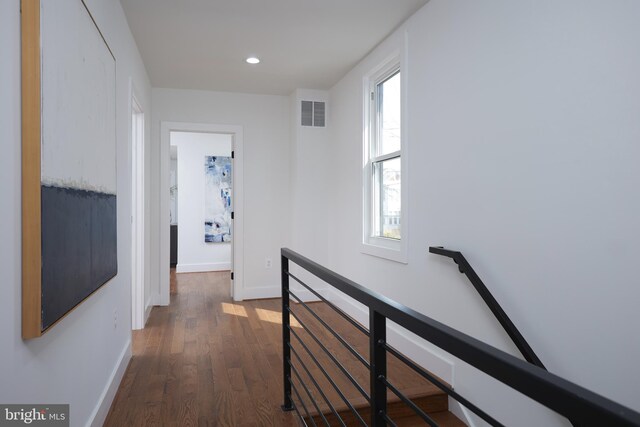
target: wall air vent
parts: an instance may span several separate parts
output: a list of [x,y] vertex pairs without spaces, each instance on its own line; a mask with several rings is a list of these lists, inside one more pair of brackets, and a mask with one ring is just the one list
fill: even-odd
[[301,126],[325,127],[325,102],[311,101],[301,101]]

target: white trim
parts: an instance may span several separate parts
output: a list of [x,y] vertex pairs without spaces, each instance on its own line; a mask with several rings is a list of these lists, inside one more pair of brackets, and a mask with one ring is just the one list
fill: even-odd
[[259,299],[281,298],[281,288],[277,286],[275,287],[260,287],[244,289],[243,294],[244,300]]
[[374,237],[370,237],[367,242],[362,242],[360,246],[360,252],[369,255],[405,264],[408,264],[406,252],[401,250],[402,245],[400,241],[393,239],[389,239]]
[[131,327],[135,330],[144,328],[145,322],[145,270],[145,162],[145,137],[144,133],[145,123],[145,116],[137,96],[133,82],[130,77],[130,129],[131,179],[131,259],[132,263],[131,274],[131,290],[132,294],[131,305],[132,314],[131,319]]
[[144,322],[146,326],[146,324],[149,318],[151,311],[153,307],[151,296],[149,296],[149,298],[146,303],[145,306],[145,313]]
[[[281,289],[278,285],[274,287],[264,287],[248,288],[244,289],[244,300],[261,299],[281,298]],[[304,302],[316,302],[320,300],[309,291],[305,289],[296,289],[292,291]],[[316,290],[324,297],[328,289],[325,288]],[[296,303],[295,299],[291,297],[291,302]]]
[[159,262],[160,270],[159,275],[160,289],[156,305],[168,305],[170,300],[169,292],[170,262],[170,252],[169,211],[170,199],[168,190],[170,185],[169,171],[170,155],[170,131],[228,134],[233,136],[233,149],[234,153],[233,168],[233,205],[234,213],[233,234],[234,232],[232,257],[233,263],[234,279],[232,283],[232,296],[235,301],[242,301],[244,297],[243,280],[243,230],[243,212],[243,130],[242,126],[231,125],[161,121],[160,184],[160,214],[159,225],[160,247]]
[[458,418],[469,427],[476,427],[476,424],[473,419],[471,412],[465,407],[453,398],[449,397],[448,400],[449,407],[449,411]]
[[204,263],[182,264],[176,264],[176,273],[191,273],[198,272],[221,271],[227,271],[231,269],[231,262],[220,262],[216,263]]
[[[362,197],[361,226],[362,238],[359,252],[405,264],[408,263],[409,219],[408,210],[408,148],[409,144],[408,121],[408,98],[409,94],[408,85],[408,36],[405,31],[403,48],[395,51],[377,66],[372,69],[363,79],[363,124],[362,163],[363,170],[362,179]],[[373,178],[371,168],[372,161],[387,158],[396,157],[398,152],[373,158],[371,151],[371,134],[372,112],[370,94],[373,86],[396,71],[399,67],[401,82],[401,134],[402,134],[400,155],[401,163],[401,220],[402,234],[400,240],[382,238],[371,236],[371,230],[372,182]]]
[[397,157],[401,157],[401,151],[400,150],[386,154],[377,156],[370,159],[371,163],[375,163],[393,159]]
[[160,304],[160,294],[158,293],[153,293],[152,292],[151,297],[152,306],[159,306],[163,304]]
[[119,386],[125,373],[132,355],[131,340],[129,340],[122,351],[117,363],[112,372],[99,399],[86,424],[87,427],[99,427],[103,425],[109,412]]

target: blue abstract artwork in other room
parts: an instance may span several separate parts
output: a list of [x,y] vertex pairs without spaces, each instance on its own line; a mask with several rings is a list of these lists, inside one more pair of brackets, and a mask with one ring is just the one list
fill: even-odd
[[205,242],[210,243],[222,243],[231,241],[231,218],[232,208],[231,193],[232,187],[231,158],[218,156],[205,156]]

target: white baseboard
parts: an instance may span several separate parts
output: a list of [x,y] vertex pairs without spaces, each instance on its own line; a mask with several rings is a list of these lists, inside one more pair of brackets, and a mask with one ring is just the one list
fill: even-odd
[[471,427],[477,427],[471,416],[470,411],[454,399],[449,396],[449,411],[452,413],[468,426]]
[[[277,298],[281,298],[281,289],[280,285],[275,287],[268,287],[244,288],[242,294],[243,300]],[[304,302],[312,302],[319,301],[319,298],[309,291],[305,289],[297,289],[292,291]],[[321,295],[325,296],[327,289],[319,289],[318,291]],[[290,298],[291,302],[296,303],[295,298]]]
[[218,271],[222,271],[231,270],[231,262],[222,262],[220,263],[207,263],[185,264],[176,264],[176,273],[188,273],[201,272]]
[[281,298],[281,288],[278,286],[274,287],[262,287],[244,288],[242,291],[242,299],[245,300],[258,299],[277,298]]
[[97,404],[88,420],[86,424],[87,427],[101,427],[104,423],[109,412],[110,408],[132,355],[131,341],[129,340],[122,351],[118,361],[112,372],[102,393],[98,400]]
[[147,322],[150,315],[151,311],[153,307],[151,298],[149,298],[145,305],[144,324],[146,325]]
[[166,295],[166,296],[161,295],[158,293],[152,294],[152,306],[168,306],[170,303],[170,297],[168,291]]
[[[389,325],[387,329],[387,340],[389,344],[421,366],[442,379],[454,387],[454,369],[455,365],[453,361],[447,358],[445,354],[441,354],[436,347],[431,345],[408,331],[395,325]],[[359,322],[368,327],[369,321],[369,313],[365,306],[346,296],[338,291],[331,289],[327,294],[329,301]]]

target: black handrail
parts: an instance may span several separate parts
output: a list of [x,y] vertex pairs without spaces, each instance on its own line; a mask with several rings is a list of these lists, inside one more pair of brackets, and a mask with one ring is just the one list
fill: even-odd
[[429,252],[435,254],[451,258],[458,266],[460,273],[465,274],[504,329],[524,357],[528,362],[546,370],[546,368],[525,339],[480,278],[461,252],[446,249],[442,247],[433,247],[429,247]]
[[[521,360],[368,289],[328,269],[289,249],[283,248],[281,252],[281,265],[283,300],[283,346],[284,410],[295,410],[306,425],[292,397],[292,391],[300,398],[291,381],[290,320],[289,261],[293,262],[335,288],[368,307],[370,315],[370,330],[369,334],[371,377],[370,387],[371,419],[373,427],[384,426],[393,422],[388,415],[386,397],[388,386],[386,375],[386,323],[387,319],[417,335],[490,376],[582,426],[602,426],[607,425],[640,427],[640,413],[628,408],[546,371],[540,367]],[[301,400],[302,409],[307,413],[307,419],[312,418]],[[469,408],[476,413],[475,407]],[[498,425],[497,421],[490,424]]]

